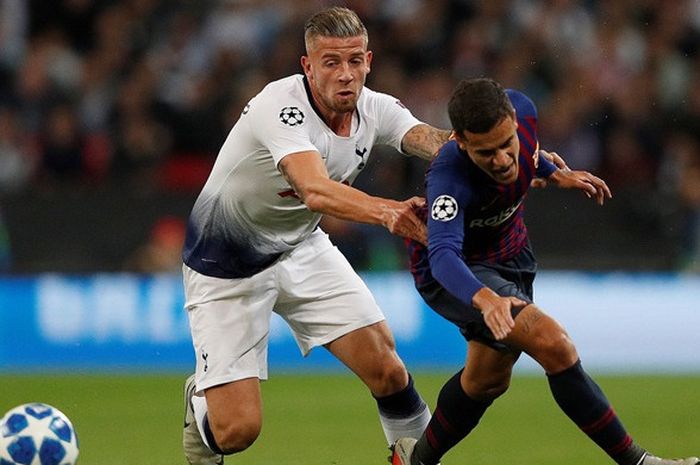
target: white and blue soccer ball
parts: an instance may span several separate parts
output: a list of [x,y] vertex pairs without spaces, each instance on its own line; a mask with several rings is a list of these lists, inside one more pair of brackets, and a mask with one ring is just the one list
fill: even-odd
[[0,421],[0,465],[75,465],[79,456],[78,440],[73,426],[69,419],[59,410],[49,405],[41,403],[31,403],[18,406],[8,411]]

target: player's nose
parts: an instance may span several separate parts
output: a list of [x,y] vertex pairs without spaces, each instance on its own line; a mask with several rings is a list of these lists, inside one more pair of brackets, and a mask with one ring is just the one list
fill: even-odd
[[509,166],[511,162],[511,158],[507,151],[503,149],[498,149],[495,155],[492,160],[494,168],[503,168]]
[[352,75],[350,64],[346,62],[345,62],[341,64],[339,78],[342,82],[348,82],[352,80],[354,76]]

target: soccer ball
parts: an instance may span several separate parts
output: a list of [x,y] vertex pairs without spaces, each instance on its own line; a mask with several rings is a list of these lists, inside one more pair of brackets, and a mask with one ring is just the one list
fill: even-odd
[[79,456],[78,441],[72,423],[61,411],[49,405],[41,403],[29,403],[14,408],[8,411],[0,421],[0,465],[75,465]]

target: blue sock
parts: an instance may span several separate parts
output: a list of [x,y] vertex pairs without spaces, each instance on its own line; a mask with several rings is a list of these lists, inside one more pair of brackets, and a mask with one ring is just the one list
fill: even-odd
[[400,418],[409,416],[421,409],[424,403],[414,386],[414,382],[412,377],[409,373],[409,378],[408,385],[402,390],[389,396],[375,397],[379,411],[384,415],[388,417]]
[[557,403],[567,416],[617,463],[621,465],[636,465],[646,451],[634,443],[599,386],[591,379],[583,369],[579,360],[571,367],[557,374],[547,375],[551,391]]
[[439,394],[436,408],[425,432],[416,444],[412,460],[416,463],[427,465],[437,464],[442,456],[469,434],[478,423],[492,401],[481,402],[473,399],[466,394],[462,388],[460,380],[462,369],[446,382]]

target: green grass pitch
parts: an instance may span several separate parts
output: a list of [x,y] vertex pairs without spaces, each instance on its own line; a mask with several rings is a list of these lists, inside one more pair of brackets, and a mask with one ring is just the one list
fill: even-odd
[[[185,465],[180,442],[182,422],[181,384],[186,375],[0,375],[0,412],[22,403],[39,401],[55,405],[71,418],[78,432],[81,448],[80,465]],[[337,374],[315,375],[273,374],[271,380],[263,384],[264,408],[263,433],[250,450],[227,459],[227,465],[357,465],[386,464],[387,449],[376,415],[374,403],[361,382],[349,375]],[[516,463],[520,465],[586,465],[613,463],[565,418],[552,400],[544,376],[515,376],[509,391],[493,405],[473,434],[444,457],[443,465],[486,465]],[[660,455],[681,456],[700,454],[700,376],[596,376],[633,437],[645,447]],[[449,374],[416,372],[416,385],[432,407],[442,384]]]

